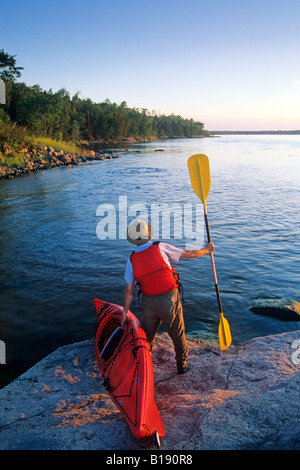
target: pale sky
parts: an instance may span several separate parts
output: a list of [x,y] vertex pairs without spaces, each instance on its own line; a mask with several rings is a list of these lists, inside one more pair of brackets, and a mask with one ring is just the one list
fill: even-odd
[[25,67],[20,80],[29,85],[39,84],[43,89],[56,91],[63,87],[72,95],[80,91],[80,98],[89,98],[96,103],[107,99],[118,104],[126,100],[128,107],[145,108],[158,114],[177,114],[203,122],[206,130],[300,130],[300,0],[113,0],[10,0],[0,0],[0,49],[16,57],[17,65]]

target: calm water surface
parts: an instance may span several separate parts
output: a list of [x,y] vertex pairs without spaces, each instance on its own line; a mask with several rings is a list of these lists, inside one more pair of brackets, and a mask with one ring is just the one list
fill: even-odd
[[[121,304],[123,297],[125,263],[133,248],[126,240],[99,240],[95,230],[101,218],[95,214],[101,204],[112,204],[118,210],[119,196],[127,196],[128,207],[142,202],[148,209],[154,203],[200,204],[191,187],[187,166],[187,158],[196,153],[205,153],[209,156],[212,182],[207,202],[212,239],[216,245],[215,260],[224,314],[230,325],[234,344],[237,345],[250,338],[300,329],[299,323],[281,321],[253,314],[249,309],[257,298],[284,298],[300,300],[299,285],[299,264],[300,230],[299,224],[300,136],[266,136],[224,136],[211,139],[184,139],[132,145],[114,150],[122,155],[121,159],[98,161],[44,171],[17,179],[0,181],[0,250],[1,254],[0,275],[0,339],[6,343],[6,365],[1,365],[0,387],[6,384],[59,346],[93,337],[95,317],[92,301],[95,297]],[[184,289],[184,308],[187,334],[216,341],[219,317],[209,256],[193,260],[181,260],[177,266]],[[186,239],[174,239],[171,235],[170,243],[185,249]],[[138,315],[137,305],[131,309]]]

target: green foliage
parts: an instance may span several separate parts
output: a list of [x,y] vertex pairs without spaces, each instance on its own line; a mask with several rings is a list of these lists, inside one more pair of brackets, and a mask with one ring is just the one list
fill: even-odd
[[62,89],[55,93],[50,90],[48,92],[44,91],[37,85],[30,87],[26,86],[25,83],[14,83],[11,87],[9,101],[7,108],[8,113],[12,121],[16,122],[29,130],[32,134],[52,137],[61,138],[64,130],[67,135],[69,132],[70,111],[71,105],[70,98],[68,92]]
[[11,155],[2,155],[0,159],[0,164],[5,167],[10,168],[22,168],[24,165],[26,159],[25,158],[23,155],[24,154],[15,154]]
[[16,61],[15,56],[10,55],[7,53],[2,49],[0,51],[0,78],[4,81],[12,81],[16,78],[19,78],[21,75],[21,70],[23,70],[23,67],[17,67],[16,65]]
[[0,107],[0,125],[3,124],[7,124],[11,123],[10,117],[5,113],[4,109]]
[[204,134],[203,123],[173,115],[169,116],[158,116],[145,109],[129,108],[124,100],[120,105],[112,103],[107,99],[100,103],[95,103],[89,99],[80,99],[77,93],[72,98],[64,88],[54,93],[51,89],[45,92],[39,85],[28,86],[24,83],[11,83],[7,88],[7,103],[4,109],[12,122],[17,122],[19,126],[26,128],[28,132],[34,135],[48,137],[61,141],[78,141],[82,139],[107,140],[134,137],[149,137],[153,136],[164,137],[183,137]]
[[25,128],[6,122],[0,122],[0,152],[1,152],[7,155],[13,154],[18,155],[23,147],[32,147],[33,141],[31,136],[27,133]]

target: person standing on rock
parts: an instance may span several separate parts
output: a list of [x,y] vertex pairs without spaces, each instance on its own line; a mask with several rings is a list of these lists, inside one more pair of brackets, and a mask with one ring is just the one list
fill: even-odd
[[213,243],[207,243],[203,249],[184,250],[168,244],[152,240],[154,233],[153,227],[140,219],[135,219],[129,226],[127,230],[127,240],[131,243],[137,245],[126,264],[125,277],[126,285],[124,294],[123,309],[121,324],[124,326],[131,303],[133,299],[135,282],[137,283],[142,293],[142,326],[145,332],[152,352],[156,334],[162,321],[166,325],[168,333],[172,340],[175,351],[178,375],[186,373],[190,368],[187,362],[188,354],[188,346],[185,335],[185,328],[181,301],[179,293],[179,278],[171,263],[177,263],[180,258],[190,259],[200,257],[215,250]]

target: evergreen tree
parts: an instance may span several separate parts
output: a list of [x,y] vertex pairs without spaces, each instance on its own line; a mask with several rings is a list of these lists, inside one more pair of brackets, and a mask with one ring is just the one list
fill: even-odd
[[17,67],[16,65],[16,61],[15,56],[10,55],[3,50],[5,49],[1,49],[0,52],[0,77],[4,82],[9,81],[13,81],[21,76],[21,70],[23,70],[23,67]]

